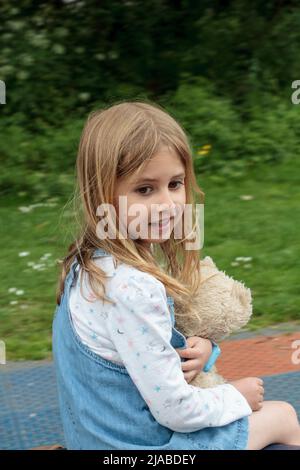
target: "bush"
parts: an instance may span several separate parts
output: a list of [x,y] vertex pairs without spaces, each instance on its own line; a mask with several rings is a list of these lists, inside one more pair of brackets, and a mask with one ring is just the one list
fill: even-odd
[[221,175],[240,177],[250,166],[260,162],[276,162],[281,160],[286,156],[294,155],[300,142],[300,134],[297,110],[290,104],[269,95],[264,94],[264,100],[260,106],[260,102],[248,104],[248,108],[242,112],[227,98],[219,95],[211,83],[203,79],[191,78],[187,77],[172,97],[168,96],[169,102],[163,103],[172,114],[183,126],[190,138],[197,173],[210,172],[216,172]]
[[24,191],[30,191],[32,195],[36,194],[45,196],[69,193],[74,181],[76,154],[83,122],[78,120],[74,120],[66,123],[64,127],[59,129],[47,127],[34,134],[18,125],[3,124],[0,130],[0,153],[2,162],[2,170],[0,176],[0,190],[3,192]]
[[[189,137],[193,153],[195,171],[198,175],[209,171],[218,182],[230,177],[241,177],[249,167],[261,162],[273,163],[281,160],[286,156],[295,156],[300,140],[300,130],[298,124],[298,108],[290,103],[286,104],[282,99],[264,93],[261,99],[249,101],[246,109],[240,110],[234,106],[230,99],[220,95],[213,85],[204,79],[185,77],[176,92],[166,95],[160,102],[182,125]],[[33,132],[23,127],[18,120],[16,125],[9,119],[3,120],[0,132],[0,155],[4,163],[0,178],[0,191],[29,190],[35,193],[45,193],[49,195],[63,194],[68,191],[73,183],[76,157],[80,135],[88,112],[82,119],[69,117],[61,127],[53,127],[41,122],[37,131]],[[102,103],[95,103],[94,109],[101,107]]]

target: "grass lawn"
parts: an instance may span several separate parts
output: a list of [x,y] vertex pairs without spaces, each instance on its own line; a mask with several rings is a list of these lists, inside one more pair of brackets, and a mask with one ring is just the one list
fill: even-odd
[[[205,192],[205,236],[202,257],[208,255],[212,257],[219,268],[252,289],[254,314],[248,326],[252,329],[292,320],[300,324],[299,293],[299,273],[300,245],[299,240],[300,218],[300,162],[295,157],[295,161],[285,161],[279,164],[262,164],[238,179],[203,175],[198,178],[198,183]],[[0,254],[2,277],[0,288],[0,339],[5,340],[7,360],[38,359],[51,358],[51,327],[55,304],[55,293],[58,271],[54,261],[64,255],[67,246],[72,237],[72,213],[69,208],[63,210],[66,200],[59,198],[40,201],[28,199],[28,195],[20,194],[1,198],[1,245]]]

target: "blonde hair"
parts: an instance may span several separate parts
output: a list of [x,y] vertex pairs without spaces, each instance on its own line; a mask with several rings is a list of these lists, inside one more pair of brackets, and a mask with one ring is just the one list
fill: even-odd
[[76,256],[81,268],[81,275],[85,271],[88,275],[91,288],[97,298],[111,302],[105,295],[105,282],[106,274],[95,263],[92,258],[93,251],[99,247],[112,254],[117,264],[123,262],[155,277],[164,284],[167,294],[172,296],[175,304],[186,305],[199,288],[200,282],[200,250],[185,250],[186,238],[174,240],[174,232],[161,244],[154,244],[153,254],[138,240],[119,238],[119,230],[116,238],[98,239],[96,228],[98,222],[96,212],[99,205],[103,203],[114,205],[114,195],[118,179],[140,170],[159,149],[162,145],[166,145],[177,152],[184,164],[186,175],[185,184],[186,204],[191,204],[193,209],[193,231],[196,227],[195,204],[195,194],[200,195],[200,203],[204,201],[204,193],[198,186],[194,172],[192,154],[186,134],[177,121],[159,105],[145,101],[123,101],[104,109],[90,113],[84,127],[80,141],[76,165],[77,181],[76,190],[80,204],[76,212],[82,214],[78,236],[69,247],[68,252],[62,262],[62,267],[57,290],[57,304],[60,304],[66,276]]

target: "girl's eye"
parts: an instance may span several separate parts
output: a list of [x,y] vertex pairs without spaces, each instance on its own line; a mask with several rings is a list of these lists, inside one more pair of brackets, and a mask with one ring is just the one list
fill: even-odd
[[[147,195],[150,193],[145,193],[140,191],[146,190],[151,187],[149,186],[145,186],[147,187],[142,187],[136,190],[137,193],[138,191],[138,193],[143,195]],[[184,185],[184,182],[178,181],[174,181],[169,184],[178,183],[180,185]],[[178,186],[174,188],[175,190],[179,189],[180,186]]]

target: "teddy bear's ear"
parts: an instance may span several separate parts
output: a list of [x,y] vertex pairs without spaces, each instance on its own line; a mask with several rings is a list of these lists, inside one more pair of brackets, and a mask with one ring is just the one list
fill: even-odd
[[200,273],[201,283],[202,283],[212,277],[219,273],[219,271],[216,266],[211,257],[207,256],[202,260],[200,260]]
[[210,256],[206,256],[204,259],[200,260],[200,266],[216,267],[216,266],[211,257]]

